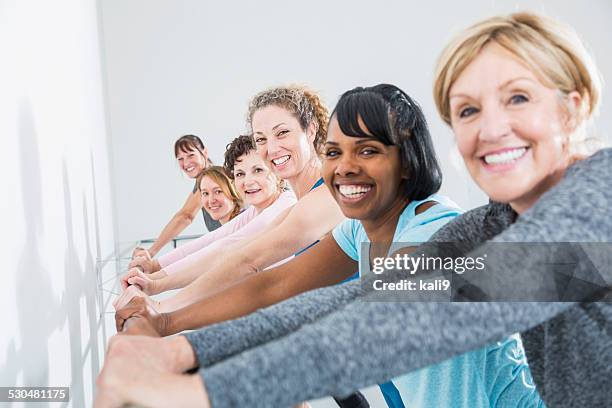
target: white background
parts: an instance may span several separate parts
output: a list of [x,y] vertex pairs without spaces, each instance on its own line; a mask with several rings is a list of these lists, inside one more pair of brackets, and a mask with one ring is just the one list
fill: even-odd
[[[245,131],[245,115],[248,102],[255,93],[267,87],[290,83],[301,83],[320,91],[331,109],[343,92],[354,87],[387,82],[399,86],[421,103],[428,118],[445,177],[442,191],[467,209],[484,203],[484,196],[472,183],[454,152],[452,134],[437,116],[432,97],[432,73],[436,58],[452,35],[480,19],[495,14],[529,9],[563,20],[574,26],[593,51],[602,73],[612,72],[612,59],[610,51],[612,4],[609,0],[589,1],[552,0],[548,1],[376,1],[366,0],[340,1],[212,1],[106,0],[101,3],[108,85],[110,124],[113,146],[119,239],[125,241],[155,236],[184,201],[193,184],[179,173],[173,155],[173,141],[182,134],[193,133],[202,137],[216,163],[221,163],[226,144]],[[601,131],[609,132],[612,124],[612,103],[606,92],[599,123]],[[205,229],[200,216],[187,233],[201,233]]]

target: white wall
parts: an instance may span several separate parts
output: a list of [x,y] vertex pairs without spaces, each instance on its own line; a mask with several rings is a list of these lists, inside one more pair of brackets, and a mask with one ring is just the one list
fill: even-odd
[[[452,34],[483,17],[523,9],[535,10],[566,21],[574,26],[594,51],[602,73],[612,73],[610,50],[612,3],[608,0],[583,2],[551,0],[547,1],[394,1],[374,2],[370,0],[294,2],[290,1],[224,2],[141,0],[104,0],[102,4],[105,52],[108,65],[109,101],[114,150],[120,241],[128,241],[156,235],[168,219],[181,205],[192,185],[179,171],[173,159],[172,142],[181,134],[194,133],[202,136],[217,162],[221,160],[225,145],[243,131],[246,107],[250,97],[265,87],[292,82],[304,83],[322,92],[331,108],[342,92],[355,86],[389,82],[400,86],[419,101],[427,114],[445,175],[444,191],[466,208],[481,204],[485,198],[467,177],[460,160],[454,155],[452,135],[437,117],[431,95],[432,73],[435,59]],[[612,103],[606,90],[600,126],[606,134],[612,126]],[[197,233],[205,230],[200,217],[187,232]]]
[[2,147],[0,165],[0,258],[2,262],[2,283],[0,287],[0,386],[71,386],[72,407],[91,406],[94,380],[103,358],[105,336],[98,288],[99,260],[113,255],[114,241],[112,197],[106,129],[104,113],[99,43],[97,3],[93,0],[69,1],[4,0],[0,5],[0,49],[2,53],[0,68],[0,138]]

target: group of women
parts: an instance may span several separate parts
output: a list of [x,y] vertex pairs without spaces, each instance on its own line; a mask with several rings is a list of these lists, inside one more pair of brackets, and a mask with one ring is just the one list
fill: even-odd
[[[356,389],[378,383],[389,407],[469,407],[606,406],[612,399],[612,306],[603,302],[501,302],[473,303],[468,290],[458,302],[378,302],[365,271],[374,259],[398,253],[435,253],[435,243],[461,242],[465,256],[480,256],[500,242],[612,242],[612,222],[607,213],[612,197],[612,149],[591,150],[585,128],[597,110],[601,88],[596,66],[575,32],[561,23],[532,14],[520,13],[484,20],[460,33],[441,54],[435,73],[434,98],[441,117],[453,130],[459,150],[471,177],[490,198],[490,204],[463,213],[452,200],[437,193],[443,179],[425,118],[417,102],[396,86],[384,84],[345,91],[330,115],[317,95],[302,87],[277,87],[254,96],[248,109],[249,136],[240,136],[227,146],[223,170],[210,165],[202,142],[190,135],[178,140],[174,151],[184,172],[198,181],[186,205],[191,218],[199,211],[196,201],[221,227],[158,258],[156,253],[184,223],[177,214],[150,250],[138,248],[122,283],[124,291],[115,302],[118,336],[112,337],[98,384],[96,407],[113,407],[128,403],[146,406],[261,407],[287,406],[331,394],[340,406],[368,406]],[[486,287],[492,300],[512,284],[513,272],[533,280],[533,294],[546,291],[536,273],[548,254],[525,256],[511,250],[496,269],[482,272],[498,284]],[[149,296],[171,289],[180,289],[172,296],[158,302]],[[587,299],[610,295],[585,288],[579,293]],[[394,272],[393,280],[405,279],[403,270]],[[600,271],[605,282],[612,282],[609,271]],[[161,338],[190,329],[187,334]]]

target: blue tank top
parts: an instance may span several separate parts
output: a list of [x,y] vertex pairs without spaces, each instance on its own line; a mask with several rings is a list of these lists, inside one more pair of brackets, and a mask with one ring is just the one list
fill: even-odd
[[[306,247],[303,248],[294,254],[294,256],[297,256],[301,254],[312,247],[320,241],[321,240],[316,240],[316,241],[312,243]],[[322,177],[316,181],[309,191],[310,192],[314,190],[323,184],[324,182],[323,178]]]

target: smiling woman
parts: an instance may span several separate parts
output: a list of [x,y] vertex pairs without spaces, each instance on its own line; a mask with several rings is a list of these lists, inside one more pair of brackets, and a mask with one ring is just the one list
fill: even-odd
[[496,201],[509,202],[518,213],[522,212],[531,206],[543,192],[549,189],[559,181],[570,162],[569,149],[569,136],[574,129],[576,121],[571,115],[579,108],[581,97],[577,91],[573,91],[562,97],[555,88],[550,88],[540,81],[532,70],[497,43],[491,43],[485,47],[452,86],[449,95],[452,125],[460,152],[474,180]]
[[[210,232],[222,225],[217,221],[212,219],[208,213],[203,210],[201,196],[199,193],[199,183],[196,182],[193,191],[188,197],[183,206],[173,217],[164,228],[157,239],[150,248],[146,249],[137,246],[133,252],[133,258],[141,257],[146,259],[150,259],[156,255],[162,247],[192,223],[199,211],[201,210],[206,226]],[[208,157],[208,151],[199,137],[194,135],[185,135],[177,139],[174,145],[174,153],[178,164],[183,173],[193,180],[204,170],[213,164]]]
[[196,180],[200,192],[202,196],[202,208],[209,213],[212,219],[219,222],[224,225],[240,213],[242,205],[242,200],[238,194],[232,182],[225,172],[224,167],[215,166],[211,166],[200,173]]
[[473,179],[493,200],[509,203],[516,212],[522,213],[533,205],[542,194],[559,182],[568,166],[592,152],[586,142],[586,126],[597,110],[601,84],[594,61],[572,29],[552,20],[520,12],[512,19],[492,18],[467,30],[442,52],[434,86],[434,95],[439,112],[444,121],[452,126],[460,152]]

